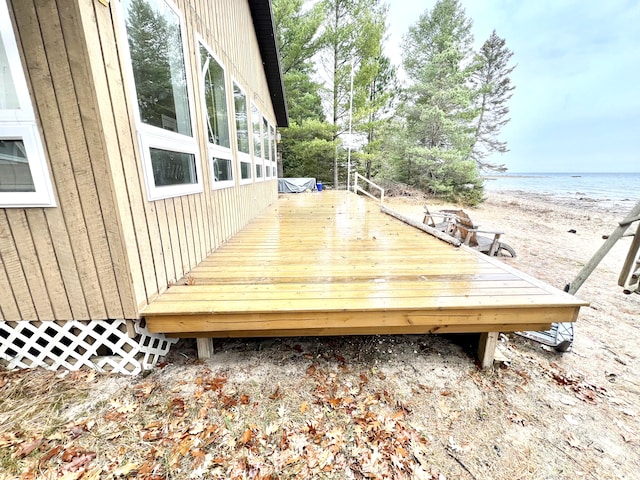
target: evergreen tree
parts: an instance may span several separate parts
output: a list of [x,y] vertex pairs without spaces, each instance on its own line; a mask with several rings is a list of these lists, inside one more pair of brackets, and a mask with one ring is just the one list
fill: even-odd
[[333,126],[327,122],[314,119],[305,119],[301,125],[293,123],[287,128],[282,130],[281,148],[283,156],[283,167],[286,177],[314,177],[319,181],[330,183],[332,181],[331,174],[332,170],[333,154],[336,148],[335,141],[335,134]]
[[304,0],[274,0],[273,4],[274,18],[281,60],[281,64],[290,120],[300,125],[308,118],[322,120],[324,116],[320,94],[321,86],[312,80],[310,74],[313,68],[312,59],[322,45],[322,37],[319,31],[322,21],[323,8],[321,4],[316,4],[304,11]]
[[396,68],[391,63],[389,58],[381,54],[376,59],[376,73],[371,80],[368,93],[368,117],[362,126],[367,138],[363,153],[365,168],[365,175],[367,179],[371,179],[373,175],[376,175],[380,167],[380,158],[381,140],[377,134],[394,111],[394,104],[399,94],[399,87],[396,75]]
[[399,112],[407,125],[403,134],[411,150],[408,183],[441,196],[476,203],[482,199],[482,182],[474,162],[469,160],[474,132],[472,122],[478,114],[473,103],[474,95],[470,85],[473,63],[471,24],[458,0],[439,0],[431,11],[426,11],[410,29],[405,38],[404,66],[411,83]]
[[[353,100],[353,117],[357,121],[368,116],[365,112],[369,89],[373,79],[377,74],[378,69],[373,60],[380,57],[385,28],[384,15],[386,8],[377,0],[372,1],[360,0],[326,0],[326,18],[324,35],[326,44],[323,60],[328,75],[329,91],[328,105],[330,121],[335,127],[336,139],[348,130],[351,89],[351,72],[354,71]],[[339,183],[339,152],[336,148],[333,167],[334,185],[337,189]]]
[[505,171],[504,165],[498,165],[487,162],[483,159],[493,153],[504,153],[508,151],[506,142],[500,141],[498,138],[501,128],[509,122],[509,108],[507,104],[515,87],[511,84],[510,75],[516,66],[508,66],[513,53],[506,45],[506,40],[498,36],[495,29],[490,36],[484,43],[480,51],[476,56],[475,69],[471,77],[472,84],[477,93],[476,102],[479,114],[475,122],[475,126],[471,156],[482,169]]
[[323,18],[323,4],[317,3],[305,10],[305,0],[273,0],[272,5],[279,49],[282,73],[286,76],[291,71],[300,71],[308,73],[311,67],[310,61],[322,46],[323,38],[319,31]]

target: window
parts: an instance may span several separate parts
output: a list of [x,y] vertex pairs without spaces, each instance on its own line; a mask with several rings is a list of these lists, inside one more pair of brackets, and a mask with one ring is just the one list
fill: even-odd
[[194,193],[203,191],[197,145],[192,126],[193,113],[189,79],[187,73],[182,16],[175,6],[167,0],[123,0],[129,54],[131,62],[131,80],[135,89],[137,102],[136,116],[149,199],[153,200]]
[[275,127],[271,126],[269,127],[270,137],[271,152],[272,168],[272,173],[273,177],[277,177],[277,162],[276,139],[276,134]]
[[246,94],[234,81],[233,85],[234,103],[238,155],[240,164],[240,183],[248,183],[252,181],[251,162],[249,140],[248,114]]
[[219,188],[233,186],[234,182],[233,166],[227,105],[227,90],[224,69],[200,39],[199,45],[201,68],[200,74],[205,106],[205,117],[207,125],[208,151],[212,174],[212,188]]
[[267,120],[263,116],[262,133],[262,142],[265,150],[264,155],[264,160],[266,176],[267,178],[271,178],[271,149],[269,133],[269,126]]
[[0,0],[0,207],[37,207],[55,206],[55,202],[46,160],[29,95],[28,89],[10,19],[6,0]]
[[263,167],[263,155],[261,125],[261,115],[259,110],[256,105],[252,103],[251,108],[252,135],[253,139],[253,150],[254,160],[256,167],[256,176],[257,180],[263,180],[263,175],[262,169]]

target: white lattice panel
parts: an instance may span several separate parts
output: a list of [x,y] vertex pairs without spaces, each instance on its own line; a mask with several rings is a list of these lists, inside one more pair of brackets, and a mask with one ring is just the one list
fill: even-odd
[[76,370],[84,366],[101,371],[108,371],[127,374],[137,374],[146,369],[153,367],[160,356],[165,356],[176,339],[169,339],[160,334],[151,334],[136,321],[134,329],[136,335],[132,338],[127,332],[127,324],[125,320],[102,320],[98,321],[40,322],[19,321],[15,322],[0,321],[0,360],[6,363],[8,369],[40,367],[56,370],[62,367],[71,370]]

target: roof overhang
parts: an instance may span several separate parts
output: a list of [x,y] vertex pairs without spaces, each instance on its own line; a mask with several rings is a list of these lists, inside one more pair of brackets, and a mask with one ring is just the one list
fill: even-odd
[[282,74],[280,64],[280,58],[275,33],[275,25],[270,0],[249,0],[249,4],[267,81],[271,99],[275,114],[278,127],[287,127],[289,124],[287,107]]

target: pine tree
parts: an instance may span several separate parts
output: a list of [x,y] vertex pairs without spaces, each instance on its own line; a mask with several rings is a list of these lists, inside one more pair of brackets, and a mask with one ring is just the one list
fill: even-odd
[[[357,121],[367,117],[366,113],[368,94],[371,82],[377,73],[377,68],[373,60],[381,55],[385,27],[384,14],[386,7],[377,0],[372,1],[362,0],[327,0],[325,30],[326,48],[323,56],[323,60],[328,76],[329,97],[327,102],[330,120],[334,126],[337,138],[348,130],[351,83],[351,73],[354,68],[353,119]],[[338,149],[336,149],[333,163],[334,185],[337,189],[339,183],[339,161]]]
[[410,29],[405,39],[404,67],[411,83],[406,93],[406,101],[401,105],[400,112],[406,125],[404,135],[407,139],[404,143],[411,146],[408,183],[441,196],[476,203],[482,199],[482,181],[479,176],[474,162],[469,160],[474,131],[472,122],[478,113],[473,104],[473,92],[469,82],[473,64],[471,24],[458,0],[439,0],[431,11],[426,11]]
[[513,52],[507,48],[505,39],[498,36],[495,29],[490,36],[484,43],[480,51],[476,56],[475,70],[471,78],[472,86],[477,93],[476,104],[479,112],[475,125],[471,156],[482,169],[505,171],[504,165],[499,165],[487,162],[485,158],[493,153],[504,153],[508,151],[506,142],[498,140],[498,136],[502,127],[509,122],[509,108],[507,104],[515,87],[511,84],[510,75],[516,66],[508,66]]

